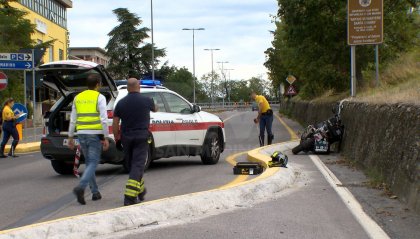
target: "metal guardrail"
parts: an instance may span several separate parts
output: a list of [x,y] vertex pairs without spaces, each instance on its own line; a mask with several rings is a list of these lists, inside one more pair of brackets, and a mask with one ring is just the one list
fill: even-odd
[[[201,107],[204,110],[233,110],[238,109],[236,110],[247,109],[251,109],[252,105],[252,102],[219,102],[215,103],[197,103],[197,105]],[[273,107],[279,107],[280,103],[279,101],[270,101],[269,104]]]

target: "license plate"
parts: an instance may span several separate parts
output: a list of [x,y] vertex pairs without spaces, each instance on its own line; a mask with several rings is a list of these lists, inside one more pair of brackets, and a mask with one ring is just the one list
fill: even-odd
[[[68,139],[64,139],[63,142],[63,146],[68,146]],[[74,139],[75,144],[76,146],[79,145],[79,140],[78,139]]]
[[327,152],[328,150],[328,141],[324,140],[316,140],[315,143],[315,152]]

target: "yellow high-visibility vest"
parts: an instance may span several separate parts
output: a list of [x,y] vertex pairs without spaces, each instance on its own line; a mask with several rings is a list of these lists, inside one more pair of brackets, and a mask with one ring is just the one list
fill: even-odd
[[98,98],[100,93],[96,91],[92,90],[85,90],[77,95],[74,102],[75,104],[77,114],[76,129],[79,130],[103,130],[102,126],[100,116],[98,109]]

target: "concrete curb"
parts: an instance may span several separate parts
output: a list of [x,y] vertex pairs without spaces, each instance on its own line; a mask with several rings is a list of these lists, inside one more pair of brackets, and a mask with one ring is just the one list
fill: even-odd
[[[26,143],[18,144],[18,146],[16,148],[16,153],[27,153],[40,151],[40,142],[33,142],[31,143]],[[7,152],[9,151],[11,146],[10,145],[6,145],[5,152]]]
[[[264,173],[254,179],[231,186],[223,189],[216,189],[152,201],[136,205],[103,211],[46,222],[0,232],[0,239],[13,238],[79,238],[108,237],[112,234],[125,231],[138,229],[146,225],[169,222],[194,220],[194,218],[215,215],[238,208],[246,208],[261,202],[277,198],[281,195],[281,191],[293,184],[296,178],[296,171],[291,167],[286,169],[282,168],[267,168]],[[279,150],[283,151],[291,148],[296,143],[292,142],[287,142],[253,150],[248,153],[248,157],[252,160],[262,162],[265,167],[270,159],[268,153],[272,151]]]

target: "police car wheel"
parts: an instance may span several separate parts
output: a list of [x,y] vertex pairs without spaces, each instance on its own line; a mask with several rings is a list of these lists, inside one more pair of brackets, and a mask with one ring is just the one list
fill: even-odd
[[73,165],[65,162],[64,161],[52,160],[51,159],[51,164],[56,173],[63,175],[69,175],[73,173]]
[[145,171],[148,169],[152,162],[151,150],[150,146],[149,148],[147,158],[145,164]]
[[218,134],[215,132],[209,132],[209,133],[205,141],[205,143],[203,147],[203,151],[201,157],[202,162],[206,165],[210,165],[217,164],[219,160],[221,152],[220,142]]

